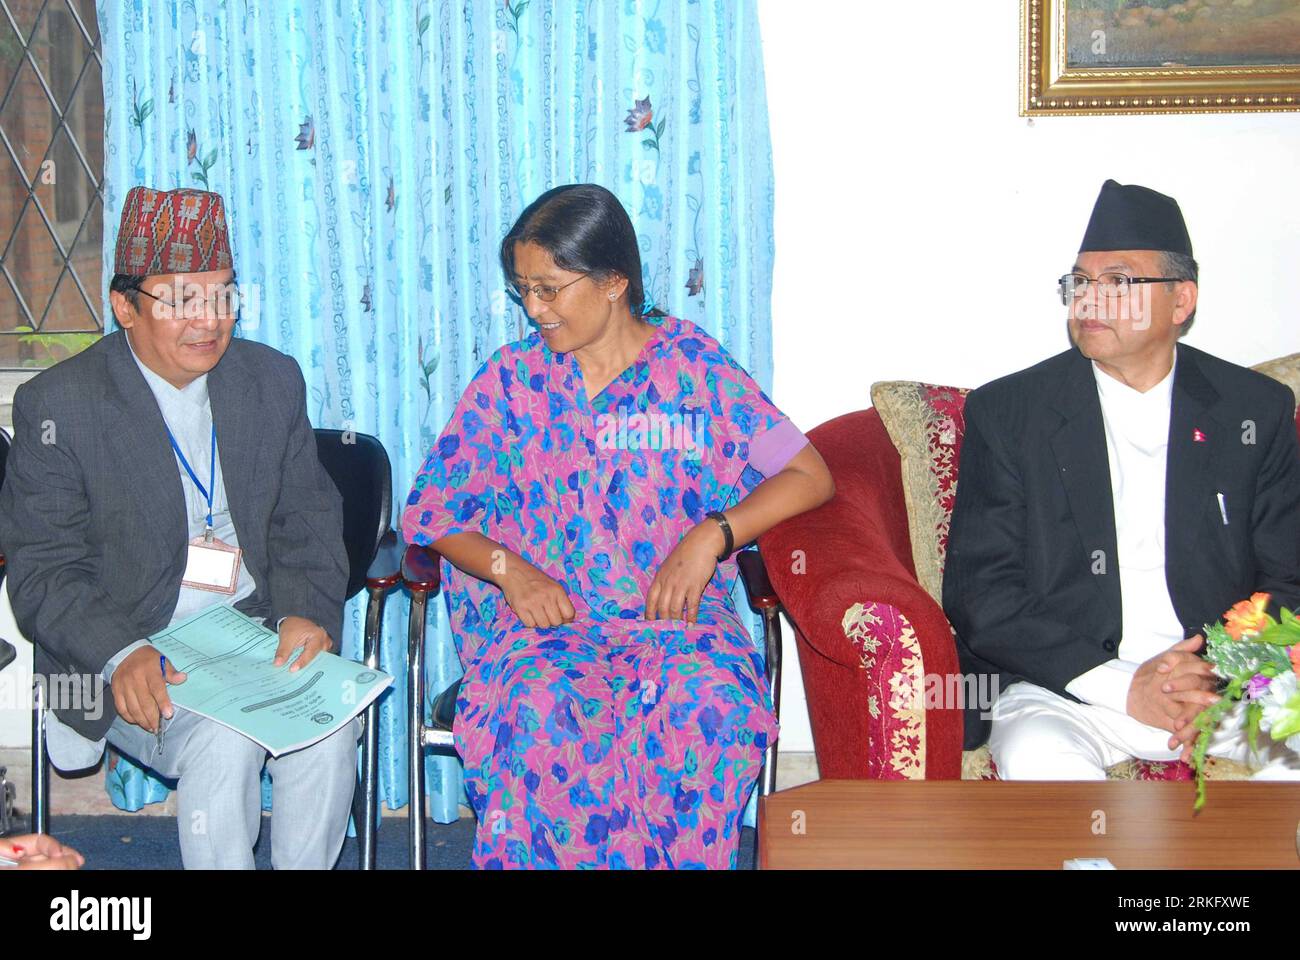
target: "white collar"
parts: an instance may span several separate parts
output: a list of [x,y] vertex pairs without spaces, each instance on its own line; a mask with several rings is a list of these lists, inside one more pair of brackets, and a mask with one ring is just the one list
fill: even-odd
[[1172,390],[1177,364],[1177,353],[1175,349],[1173,362],[1167,375],[1155,385],[1145,392],[1139,392],[1103,371],[1094,360],[1092,367],[1101,400],[1105,403],[1113,403],[1131,407],[1150,408],[1167,407],[1171,404]]
[[181,400],[201,410],[208,405],[207,373],[202,374],[183,388],[176,387],[146,365],[135,352],[128,331],[123,330],[132,356],[155,397],[161,402],[165,398],[169,400]]

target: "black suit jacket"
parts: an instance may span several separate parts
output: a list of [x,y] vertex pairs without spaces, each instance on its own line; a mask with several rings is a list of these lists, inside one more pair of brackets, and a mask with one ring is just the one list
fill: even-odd
[[[19,628],[35,644],[35,672],[54,678],[84,678],[80,709],[56,709],[59,718],[92,740],[102,737],[116,715],[108,688],[99,709],[90,709],[85,688],[118,650],[165,627],[176,607],[187,554],[188,525],[181,477],[158,406],[120,330],[19,387],[13,405],[14,437],[0,499],[0,546],[6,558],[10,598]],[[285,615],[305,616],[324,627],[339,644],[348,568],[342,537],[342,498],[318,459],[314,435],[307,417],[304,379],[296,361],[264,345],[235,338],[208,377],[208,392],[231,514],[246,567],[257,590],[235,606],[272,624]]]
[[[1102,414],[1091,362],[1074,349],[971,392],[965,407],[966,428],[943,583],[943,606],[955,630],[964,673],[996,675],[995,690],[1023,678],[1071,699],[1064,686],[1076,677],[1114,657],[1121,641],[1121,598],[1112,494]],[[1188,637],[1217,621],[1231,605],[1261,590],[1272,594],[1275,605],[1300,606],[1300,459],[1291,389],[1276,381],[1179,343],[1173,388],[1165,498],[1166,576],[1173,607]],[[987,740],[989,722],[969,703],[966,712],[966,745],[969,750]],[[1225,525],[1216,498],[1223,493],[1229,522]]]

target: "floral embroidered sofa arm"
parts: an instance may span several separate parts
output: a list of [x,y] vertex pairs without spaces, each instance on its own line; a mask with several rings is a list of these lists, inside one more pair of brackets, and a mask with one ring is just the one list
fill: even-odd
[[938,604],[918,583],[912,563],[901,487],[899,457],[874,409],[847,414],[813,429],[808,435],[836,477],[836,496],[822,507],[777,526],[759,539],[768,573],[794,628],[821,777],[826,778],[958,778],[961,767],[962,713],[925,696],[927,678],[946,677],[959,671],[951,630]]

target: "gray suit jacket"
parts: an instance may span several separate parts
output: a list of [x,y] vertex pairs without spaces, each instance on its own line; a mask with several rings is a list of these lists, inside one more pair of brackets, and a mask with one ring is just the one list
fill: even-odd
[[[181,478],[159,408],[120,330],[19,387],[13,404],[14,438],[0,499],[0,550],[5,556],[10,597],[19,628],[35,644],[35,672],[52,677],[74,674],[91,681],[118,650],[167,626],[177,605],[189,534]],[[296,361],[264,345],[235,338],[208,378],[208,392],[232,519],[247,568],[258,588],[236,608],[273,624],[283,616],[301,615],[321,624],[339,644],[348,568],[342,536],[342,498],[319,461],[306,409],[305,383]],[[90,739],[101,738],[117,714],[108,690],[101,710],[53,704],[60,719]]]

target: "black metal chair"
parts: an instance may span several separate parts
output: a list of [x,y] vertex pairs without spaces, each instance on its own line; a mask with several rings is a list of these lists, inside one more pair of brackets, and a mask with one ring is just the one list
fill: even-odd
[[455,756],[452,729],[460,681],[455,681],[435,699],[429,724],[424,723],[425,692],[424,687],[424,647],[427,605],[429,597],[437,595],[440,589],[440,555],[431,547],[407,546],[402,559],[401,570],[402,580],[411,595],[408,635],[407,671],[409,724],[408,757],[409,791],[408,819],[411,869],[425,869],[425,837],[424,822],[426,799],[423,758],[426,748],[445,755]]
[[[744,550],[737,554],[737,560],[750,608],[762,617],[765,673],[774,713],[779,723],[780,713],[782,666],[782,635],[780,617],[782,606],[770,582],[759,549]],[[766,748],[758,783],[758,801],[776,791],[776,781],[778,758],[778,743],[774,739]],[[753,869],[760,867],[761,825],[756,816],[753,838]]]
[[[46,749],[46,716],[45,711],[46,691],[37,678],[33,677],[33,701],[31,743],[31,831],[43,834],[48,832],[49,765]],[[0,427],[0,487],[3,486],[11,440],[10,435]],[[1,668],[16,657],[16,650],[8,642],[0,641],[7,650],[0,649]],[[5,578],[5,557],[0,553],[0,590]]]
[[[7,833],[10,829],[15,790],[14,785],[5,779],[6,769],[0,766],[0,835]],[[0,427],[0,487],[3,486],[10,443],[9,434]],[[0,670],[4,669],[16,658],[17,652],[13,645],[0,638]],[[0,589],[2,591],[5,577],[5,563],[3,554],[0,554]]]
[[[12,829],[13,807],[16,793],[15,786],[6,779],[7,769],[0,765],[0,836],[6,835]],[[6,668],[16,657],[16,649],[5,640],[0,639],[0,670]]]
[[[422,761],[425,748],[448,755],[455,755],[452,730],[461,680],[457,680],[436,697],[430,712],[430,723],[424,723],[423,653],[428,599],[440,592],[440,555],[431,547],[408,546],[402,560],[402,581],[412,595],[408,629],[408,675],[410,803],[408,810],[412,870],[425,869],[424,824],[425,793]],[[749,606],[763,618],[766,678],[775,714],[779,721],[782,661],[781,606],[757,550],[743,550],[736,555]],[[777,744],[774,740],[767,745],[758,781],[759,799],[776,791]],[[753,865],[759,867],[759,831],[756,825],[753,836]]]
[[[8,433],[2,428],[0,428],[0,487],[3,487],[5,476],[6,464],[10,446],[10,438]],[[0,552],[0,586],[2,586],[5,578],[5,571],[4,556]]]
[[[375,437],[350,431],[315,429],[318,457],[343,498],[344,541],[349,563],[349,579],[345,598],[350,599],[364,589],[368,592],[362,656],[367,667],[378,670],[378,646],[387,594],[401,583],[401,547],[396,533],[390,528],[392,503],[391,464],[382,443]],[[376,852],[375,837],[378,808],[378,699],[366,708],[358,789],[353,805],[353,818],[358,836],[360,869],[375,870]]]

